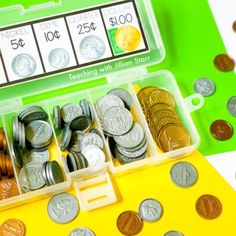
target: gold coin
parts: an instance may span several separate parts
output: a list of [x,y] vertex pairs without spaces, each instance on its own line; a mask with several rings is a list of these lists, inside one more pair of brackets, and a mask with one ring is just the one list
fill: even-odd
[[[165,116],[170,116],[176,114],[175,109],[172,107],[166,104],[154,104],[148,111],[148,117],[150,117],[150,118],[155,115],[160,114],[162,114],[161,118]],[[166,112],[163,112],[164,111]]]
[[176,150],[190,145],[191,141],[190,135],[189,134],[185,128],[180,124],[169,124],[161,129],[160,133],[159,133],[157,142],[159,147],[165,152]]
[[142,36],[141,35],[140,31],[136,28],[132,26],[124,26],[120,28],[119,28],[115,35],[115,40],[117,44],[122,50],[127,51],[133,51],[137,49],[140,44]]

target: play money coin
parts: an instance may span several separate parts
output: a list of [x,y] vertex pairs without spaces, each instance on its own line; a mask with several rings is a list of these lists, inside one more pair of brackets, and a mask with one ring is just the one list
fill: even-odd
[[95,236],[95,234],[89,229],[84,227],[80,227],[72,231],[69,235],[70,236]]
[[0,226],[0,235],[3,236],[25,236],[25,227],[22,221],[21,221],[17,219],[10,219],[6,221]]
[[61,48],[54,48],[49,54],[48,59],[50,66],[56,69],[62,69],[66,67],[69,63],[69,61],[70,61],[68,52],[65,49]]
[[221,215],[222,211],[222,205],[219,199],[212,195],[203,195],[197,200],[196,205],[196,210],[199,215],[203,218],[209,220],[218,218]]
[[213,95],[215,93],[216,89],[215,83],[211,80],[205,78],[201,78],[201,79],[196,80],[194,84],[194,88],[195,92],[200,94],[205,97],[207,97]]
[[230,98],[227,104],[227,108],[230,114],[234,116],[235,118],[236,116],[236,96],[234,96]]
[[51,198],[48,204],[48,208],[47,208],[49,216],[53,221],[59,224],[64,224],[68,223],[72,221],[77,217],[79,210],[79,206],[77,201],[75,197],[72,195],[68,193],[62,193],[57,195],[56,195]]
[[227,72],[231,71],[235,68],[235,64],[234,60],[227,55],[225,54],[219,54],[221,55],[217,55],[214,60],[214,63],[217,69],[223,72]]
[[19,195],[19,192],[16,182],[10,179],[6,179],[1,181],[0,182],[0,200],[1,200],[13,197]]
[[158,201],[154,199],[146,199],[140,204],[139,209],[139,214],[142,219],[147,222],[152,223],[158,221],[162,216],[163,212],[163,208],[159,201]]
[[116,43],[122,50],[127,51],[132,51],[136,50],[139,46],[141,42],[142,37],[140,31],[136,28],[132,26],[124,26],[120,28],[116,31],[115,38]]
[[106,47],[102,39],[99,37],[95,35],[90,35],[85,37],[84,37],[80,44],[79,49],[82,56],[86,59],[90,61],[98,60],[102,58],[105,53],[106,49]]
[[174,231],[170,231],[164,234],[166,235],[163,236],[184,236],[181,232],[173,230]]
[[198,177],[198,175],[197,171],[193,165],[187,162],[178,162],[180,163],[176,163],[171,169],[171,171],[170,173],[172,181],[177,185],[184,188],[193,186],[196,182]]
[[215,120],[217,121],[213,122],[210,128],[211,135],[217,140],[224,141],[229,140],[233,135],[233,129],[232,125],[228,122],[224,120]]

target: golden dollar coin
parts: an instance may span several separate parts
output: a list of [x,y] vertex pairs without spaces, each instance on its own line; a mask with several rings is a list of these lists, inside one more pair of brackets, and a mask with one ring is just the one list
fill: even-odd
[[115,39],[116,43],[122,50],[127,51],[133,51],[137,49],[141,42],[141,38],[142,38],[140,31],[136,28],[132,26],[124,26],[120,28],[119,28],[115,35]]
[[148,118],[152,118],[154,116],[158,116],[158,118],[162,118],[166,116],[173,116],[177,115],[174,108],[166,104],[155,104],[148,110],[148,114],[147,116]]

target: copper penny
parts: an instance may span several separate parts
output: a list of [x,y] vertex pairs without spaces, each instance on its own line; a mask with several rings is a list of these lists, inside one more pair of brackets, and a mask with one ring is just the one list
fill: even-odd
[[228,72],[233,70],[235,66],[235,64],[234,60],[227,55],[225,54],[221,54],[217,56],[216,56],[214,60],[214,63],[217,69],[223,72]]
[[0,130],[0,151],[2,151],[6,152],[7,150],[7,142],[5,134],[2,128]]
[[122,213],[121,213],[118,218],[117,221],[117,226],[120,232],[125,235],[135,235],[141,232],[141,231],[143,227],[143,222],[138,213],[137,213],[133,211],[126,211]]
[[234,21],[233,25],[233,29],[235,33],[236,31],[236,21]]
[[14,177],[14,171],[12,163],[10,156],[11,155],[6,154],[6,164],[7,174],[8,178],[10,178]]
[[228,122],[224,120],[215,120],[217,121],[213,122],[210,128],[211,135],[216,139],[222,141],[224,141],[230,139],[233,135],[233,129],[232,125]]
[[21,221],[17,219],[9,219],[2,224],[0,228],[0,235],[3,236],[24,236],[25,234],[25,227],[22,221]]
[[7,176],[7,172],[6,161],[6,154],[4,152],[0,152],[0,167],[2,175],[3,176]]
[[197,212],[202,218],[210,220],[210,219],[214,219],[220,216],[222,211],[222,205],[219,199],[212,195],[203,195],[197,200],[196,205],[196,210]]
[[10,179],[5,179],[0,182],[0,200],[6,199],[12,197],[17,196],[15,195],[19,195],[19,192],[16,182]]

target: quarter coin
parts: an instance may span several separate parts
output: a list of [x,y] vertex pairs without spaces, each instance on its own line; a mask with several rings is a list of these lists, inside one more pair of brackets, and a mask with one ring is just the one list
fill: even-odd
[[231,71],[235,68],[235,64],[234,60],[227,55],[225,54],[219,54],[221,55],[217,55],[214,60],[214,63],[217,69],[223,72],[227,72]]
[[218,218],[221,215],[222,211],[222,205],[219,199],[212,195],[206,194],[208,195],[204,195],[199,198],[196,203],[196,209],[198,214],[203,218],[209,220]]
[[95,133],[90,133],[88,134],[87,134],[82,138],[81,143],[81,150],[83,150],[86,146],[91,145],[96,145],[102,149],[103,149],[104,145],[103,139],[97,134]]
[[165,234],[164,236],[184,236],[181,232],[177,231],[173,230],[175,231],[170,231]]
[[10,179],[6,179],[1,181],[0,182],[0,200],[6,199],[12,197],[17,196],[15,195],[19,195],[19,192],[16,182]]
[[69,63],[70,60],[68,52],[65,49],[61,48],[54,48],[49,54],[48,59],[50,66],[56,69],[62,69],[66,67]]
[[126,108],[130,110],[132,105],[132,99],[130,93],[124,89],[118,88],[116,88],[111,90],[107,93],[110,94],[114,95],[120,98],[124,103],[126,107]]
[[142,231],[143,227],[143,222],[138,213],[137,213],[133,211],[126,211],[122,213],[121,213],[118,218],[117,221],[117,226],[119,230],[122,234],[132,236],[132,235],[136,235]]
[[24,236],[25,234],[25,227],[22,221],[21,221],[17,219],[9,219],[2,224],[0,228],[0,235],[3,236]]
[[211,80],[205,78],[201,78],[201,79],[196,80],[194,84],[194,88],[195,92],[200,94],[205,97],[207,97],[213,95],[215,93],[216,89],[215,83]]
[[87,145],[82,151],[82,153],[87,160],[89,165],[89,167],[98,167],[102,166],[105,162],[105,155],[103,151],[96,145]]
[[233,135],[233,129],[232,125],[228,122],[224,120],[217,120],[213,122],[210,128],[211,135],[216,139],[221,141],[225,141],[230,139]]
[[197,171],[193,165],[187,162],[178,162],[172,167],[170,173],[172,181],[177,185],[184,188],[193,186],[196,182],[198,177],[198,175]]
[[231,115],[234,115],[232,116],[236,117],[236,96],[234,96],[230,98],[227,104],[227,108]]
[[34,74],[36,70],[36,66],[37,67],[35,59],[30,55],[28,54],[18,54],[13,60],[11,65],[12,67],[13,72],[18,76],[21,77],[28,77]]
[[142,219],[147,222],[152,223],[158,221],[162,216],[163,212],[163,208],[159,201],[158,201],[154,199],[146,199],[140,204],[139,209],[139,214]]
[[69,235],[70,236],[95,236],[95,234],[89,229],[84,227],[80,227],[72,231]]
[[47,208],[49,216],[53,221],[59,224],[65,224],[70,222],[74,220],[77,216],[79,212],[79,206],[77,201],[75,197],[72,195],[68,193],[63,193],[55,195],[51,198],[48,204],[48,208]]

